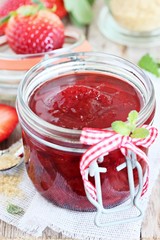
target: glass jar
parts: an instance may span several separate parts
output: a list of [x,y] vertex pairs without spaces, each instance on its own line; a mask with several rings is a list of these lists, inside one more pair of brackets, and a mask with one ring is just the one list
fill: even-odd
[[65,32],[65,41],[63,47],[63,48],[52,51],[44,54],[45,53],[31,54],[15,54],[9,47],[6,40],[5,36],[1,36],[0,39],[0,99],[5,101],[6,100],[13,100],[16,98],[17,90],[19,83],[24,76],[27,70],[28,70],[33,66],[44,59],[53,56],[67,52],[78,51],[87,51],[91,49],[83,34],[73,28],[68,28]]
[[[24,155],[27,171],[29,176],[37,190],[46,198],[55,204],[63,208],[81,211],[94,211],[95,207],[90,203],[86,196],[79,166],[81,157],[88,147],[80,142],[81,129],[84,127],[109,128],[112,120],[126,120],[129,111],[134,109],[139,111],[139,115],[137,126],[145,124],[151,124],[154,118],[155,106],[155,98],[153,86],[148,76],[140,69],[131,63],[119,57],[107,54],[95,52],[81,52],[61,55],[41,62],[29,70],[18,89],[17,104],[17,110],[22,130],[22,135],[25,153]],[[118,172],[117,167],[125,162],[125,158],[118,148],[104,157],[99,166],[107,169],[107,172],[101,174],[101,185],[104,207],[109,208],[119,205],[128,199],[130,194],[126,167]],[[146,171],[146,163],[138,158],[144,176]],[[135,186],[138,186],[138,179],[137,170],[133,168]],[[62,106],[61,112],[57,114],[58,110],[53,111],[53,106],[57,105]],[[63,90],[65,97],[60,100]],[[148,149],[141,148],[146,154]],[[93,179],[89,176],[90,179],[94,185]],[[79,119],[76,114],[80,114]]]
[[160,0],[143,0],[141,1],[137,0],[131,1],[133,0],[125,0],[127,1],[119,0],[105,0],[107,8],[103,8],[101,12],[99,22],[99,26],[102,32],[109,38],[114,41],[119,43],[124,44],[131,46],[140,46],[145,47],[143,46],[151,47],[156,46],[160,44],[160,25],[159,21],[160,9]]

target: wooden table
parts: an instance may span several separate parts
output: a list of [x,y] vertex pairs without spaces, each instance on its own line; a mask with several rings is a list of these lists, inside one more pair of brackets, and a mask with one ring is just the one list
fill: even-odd
[[[92,23],[89,27],[78,29],[83,32],[88,40],[92,46],[94,50],[101,51],[114,54],[120,56],[133,62],[136,64],[142,55],[146,53],[150,53],[154,57],[159,57],[160,53],[160,47],[145,48],[141,48],[127,47],[127,46],[114,43],[104,37],[100,32],[97,26],[97,22],[99,14],[101,9],[104,4],[103,0],[97,0],[94,6],[94,18]],[[146,240],[153,239],[160,239],[160,180],[160,175],[153,189],[151,198],[150,198],[147,210],[142,226],[140,235],[140,239]],[[2,221],[0,221],[0,239],[35,239],[23,233],[15,227],[9,225]],[[66,239],[61,233],[56,233],[49,229],[46,229],[43,234],[41,238],[37,239]],[[2,147],[10,145],[12,142],[19,138],[19,130],[16,130],[8,141],[6,141],[0,146]]]

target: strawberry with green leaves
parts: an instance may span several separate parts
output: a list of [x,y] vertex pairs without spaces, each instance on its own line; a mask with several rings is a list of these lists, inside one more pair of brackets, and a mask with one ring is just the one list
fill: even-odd
[[8,18],[8,23],[5,32],[8,43],[12,50],[18,54],[26,54],[37,53],[48,52],[62,47],[64,42],[64,26],[61,20],[58,16],[42,6],[37,6],[27,5],[19,8],[15,11],[11,12]]
[[18,122],[18,118],[16,110],[14,107],[4,104],[0,104],[0,142],[1,142],[7,139],[11,134],[14,130]]

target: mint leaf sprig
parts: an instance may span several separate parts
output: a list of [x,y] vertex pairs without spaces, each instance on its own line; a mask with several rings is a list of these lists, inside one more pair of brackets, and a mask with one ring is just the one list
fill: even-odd
[[64,4],[67,11],[69,13],[70,19],[72,22],[74,24],[78,26],[82,26],[90,24],[93,18],[93,15],[92,6],[95,0],[82,0],[78,1],[72,0],[64,0]]
[[138,112],[134,110],[130,112],[127,119],[128,121],[129,122],[118,121],[114,121],[111,125],[112,129],[116,132],[124,136],[130,136],[132,138],[145,138],[149,135],[149,131],[145,128],[138,128],[136,127],[136,123],[138,119]]
[[14,204],[10,203],[11,204],[8,204],[7,208],[7,212],[14,215],[19,215],[24,214],[24,212],[23,208],[20,207]]
[[152,57],[148,54],[146,54],[139,60],[138,65],[138,66],[147,71],[151,73],[157,77],[160,77],[160,63],[157,61]]

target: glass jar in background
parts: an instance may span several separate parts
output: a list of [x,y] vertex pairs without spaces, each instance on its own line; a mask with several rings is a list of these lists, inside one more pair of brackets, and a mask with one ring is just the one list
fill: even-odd
[[122,0],[105,0],[107,6],[102,9],[99,20],[99,26],[102,32],[109,38],[114,41],[131,46],[142,46],[142,47],[146,46],[150,47],[160,45],[160,24],[159,20],[160,12],[160,0],[133,0],[135,1],[129,0],[124,1]]
[[[155,106],[155,98],[153,86],[149,78],[144,72],[134,65],[129,62],[118,57],[106,54],[94,52],[84,52],[80,53],[73,53],[61,55],[41,62],[32,68],[21,82],[18,89],[17,104],[17,110],[22,130],[22,135],[25,153],[24,157],[28,174],[33,183],[39,192],[53,203],[63,208],[81,211],[94,211],[95,207],[90,202],[87,198],[85,192],[79,165],[82,155],[88,147],[80,142],[81,131],[83,127],[104,128],[110,128],[111,123],[115,120],[126,120],[129,112],[134,109],[139,112],[138,126],[145,124],[151,124],[154,118]],[[99,166],[107,169],[106,173],[101,173],[101,185],[104,207],[109,208],[119,205],[128,199],[130,195],[127,173],[126,167],[119,172],[116,168],[126,160],[118,148],[117,149],[105,156]],[[144,176],[146,171],[146,163],[142,159],[138,159]],[[138,177],[137,170],[133,169],[135,186],[138,187]],[[147,154],[148,149],[140,148]],[[95,184],[93,178],[89,177],[93,184]]]
[[17,90],[19,83],[24,76],[27,70],[28,70],[33,66],[44,59],[54,56],[61,53],[76,51],[87,51],[91,49],[90,45],[88,43],[85,39],[85,36],[80,32],[73,28],[68,28],[65,32],[65,40],[63,48],[52,51],[44,54],[45,53],[31,54],[15,54],[9,47],[6,41],[6,40],[5,36],[1,36],[0,39],[0,100],[4,102],[7,100],[15,100],[17,94]]

